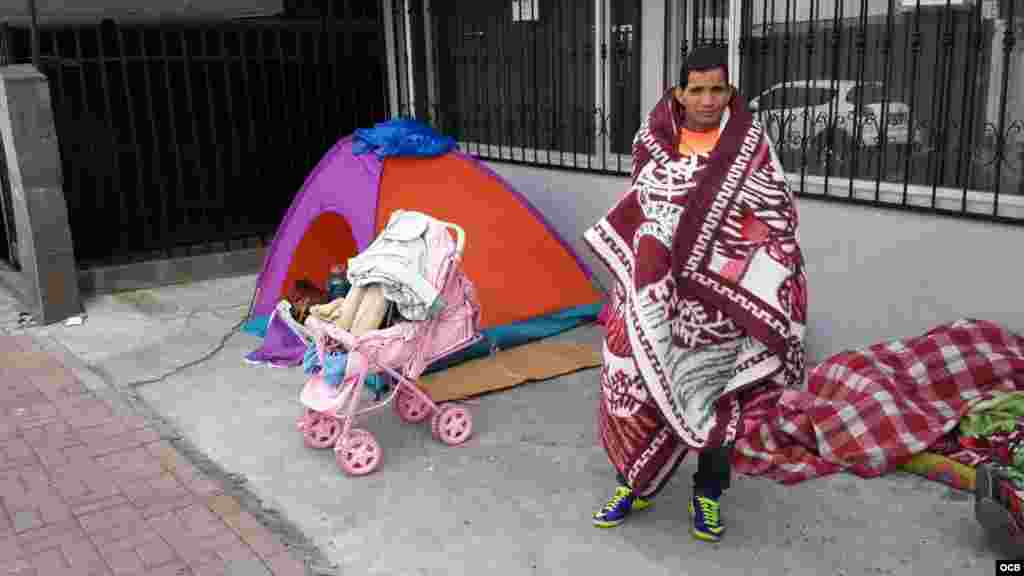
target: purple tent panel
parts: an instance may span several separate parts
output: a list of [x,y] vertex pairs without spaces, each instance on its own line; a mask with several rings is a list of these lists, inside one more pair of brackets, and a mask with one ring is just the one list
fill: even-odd
[[346,137],[333,146],[312,171],[286,214],[265,257],[264,267],[257,281],[257,296],[251,316],[265,316],[271,313],[279,300],[281,287],[291,263],[291,257],[309,226],[322,212],[334,212],[345,218],[349,224],[358,250],[362,250],[372,241],[375,231],[378,194],[383,164],[372,154],[352,156],[352,137]]

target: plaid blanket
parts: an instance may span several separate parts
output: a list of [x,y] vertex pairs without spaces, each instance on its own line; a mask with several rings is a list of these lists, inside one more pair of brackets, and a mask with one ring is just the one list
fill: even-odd
[[1011,536],[1024,546],[1024,490],[1018,489],[1009,479],[1002,479],[998,487],[999,501],[1003,503],[1015,523],[1011,528]]
[[982,399],[991,391],[1024,389],[1024,339],[988,321],[962,320],[935,328],[920,337],[874,345],[862,350],[838,354],[809,371],[807,390],[762,389],[744,401],[743,431],[736,445],[735,469],[742,474],[767,476],[787,485],[844,470],[866,478],[885,474],[932,446],[955,427],[974,401]]

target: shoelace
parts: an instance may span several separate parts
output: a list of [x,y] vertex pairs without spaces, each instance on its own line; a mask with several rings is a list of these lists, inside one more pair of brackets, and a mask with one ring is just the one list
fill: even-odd
[[617,489],[615,494],[602,510],[602,512],[609,512],[614,510],[624,500],[632,496],[631,491],[621,488]]
[[719,524],[719,512],[717,503],[710,499],[702,497],[697,497],[698,501],[702,511],[706,525],[710,528],[717,528]]

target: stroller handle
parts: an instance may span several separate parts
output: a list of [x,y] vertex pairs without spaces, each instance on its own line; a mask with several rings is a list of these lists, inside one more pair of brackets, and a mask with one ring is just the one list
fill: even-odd
[[465,231],[457,224],[445,222],[446,228],[452,229],[456,234],[456,256],[461,259],[465,246]]

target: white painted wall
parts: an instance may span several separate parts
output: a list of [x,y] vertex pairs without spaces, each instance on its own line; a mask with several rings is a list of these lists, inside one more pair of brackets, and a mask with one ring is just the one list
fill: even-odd
[[[1024,334],[1024,258],[1020,255],[1024,240],[1024,227],[1014,227],[892,210],[872,209],[808,199],[800,199],[801,241],[806,260],[809,285],[809,348],[816,361],[836,352],[885,340],[918,335],[939,324],[966,316],[995,321]],[[607,211],[627,189],[629,179],[541,169],[527,166],[491,163],[491,167],[531,200],[574,245],[598,274],[601,283],[608,287],[611,277],[581,240],[582,233]]]
[[[151,19],[157,17],[227,17],[269,15],[279,13],[283,7],[283,0],[35,0],[40,22],[81,21],[94,21],[106,18],[129,20],[135,18]],[[18,24],[28,23],[27,0],[0,0],[0,20]]]

